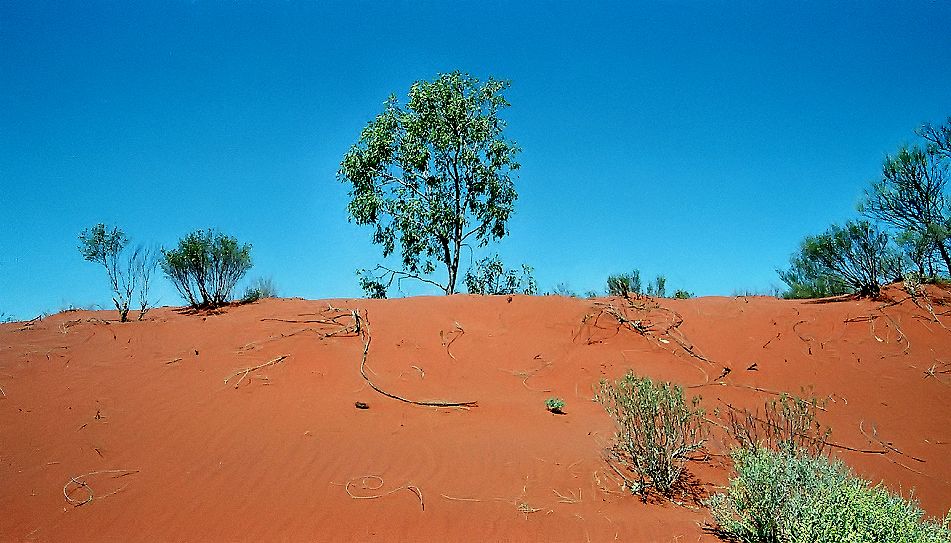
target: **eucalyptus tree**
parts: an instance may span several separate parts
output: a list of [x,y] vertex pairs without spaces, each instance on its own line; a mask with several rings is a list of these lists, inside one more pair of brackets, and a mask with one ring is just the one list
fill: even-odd
[[[448,295],[456,292],[463,249],[484,246],[507,235],[509,222],[517,196],[515,185],[519,148],[504,136],[506,125],[500,114],[509,104],[504,95],[511,83],[491,78],[484,82],[457,71],[439,75],[432,81],[416,81],[410,88],[407,101],[403,104],[392,94],[382,110],[362,131],[359,139],[344,156],[338,174],[340,182],[351,184],[349,211],[352,222],[373,226],[372,242],[381,246],[384,259],[399,250],[402,265],[397,268],[381,264],[371,270],[362,270],[361,284],[370,296],[383,297],[393,281],[412,278],[438,287]],[[444,282],[432,274],[442,267],[446,273]]]

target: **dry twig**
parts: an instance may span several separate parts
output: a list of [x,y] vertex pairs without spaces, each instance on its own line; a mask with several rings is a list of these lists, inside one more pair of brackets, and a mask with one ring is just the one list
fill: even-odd
[[249,373],[258,369],[279,363],[286,359],[290,355],[283,355],[259,365],[238,370],[224,379],[224,383],[227,384],[230,379],[241,374],[241,378],[235,383],[234,388],[238,388],[238,386],[241,382]]
[[[366,475],[353,478],[348,481],[345,486],[345,490],[350,497],[354,499],[375,499],[384,497],[404,489],[410,491],[417,496],[422,510],[425,511],[424,499],[421,491],[417,486],[407,484],[380,494],[362,495],[353,494],[350,487],[359,479],[362,490],[375,491],[380,489],[384,486],[384,481],[382,477],[374,475]],[[378,483],[368,484],[368,481],[375,481]]]
[[[106,473],[111,474],[117,474],[112,478],[119,478],[140,472],[137,470],[132,470],[114,469],[112,470],[99,470],[72,477],[63,487],[63,495],[67,502],[76,507],[90,503],[95,498],[93,490],[84,478],[94,475],[102,474]],[[69,494],[81,488],[88,494],[84,500],[77,500],[71,497]],[[102,498],[116,494],[127,487],[128,485],[127,485],[107,494],[100,496]],[[75,485],[75,489],[70,489],[70,485]]]

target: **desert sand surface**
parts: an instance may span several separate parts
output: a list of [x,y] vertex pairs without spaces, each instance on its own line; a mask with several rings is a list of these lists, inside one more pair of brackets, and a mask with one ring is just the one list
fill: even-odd
[[[682,384],[687,395],[700,395],[710,421],[722,424],[730,407],[755,409],[781,391],[811,394],[826,401],[818,421],[831,428],[831,452],[864,477],[916,498],[931,516],[944,517],[951,505],[951,294],[932,287],[926,301],[891,285],[880,299],[813,303],[761,297],[713,297],[684,300],[460,295],[383,300],[349,299],[328,300],[272,299],[201,314],[177,308],[155,308],[142,322],[118,323],[114,311],[72,311],[0,328],[0,541],[571,541],[718,542],[705,526],[711,519],[698,500],[725,484],[731,473],[728,435],[712,423],[705,451],[688,464],[691,494],[674,503],[625,493],[603,457],[614,432],[612,421],[592,396],[599,379],[621,377],[627,371]],[[554,395],[567,401],[564,416],[547,412],[544,401]],[[384,393],[414,401],[457,405],[419,405],[388,397]]]

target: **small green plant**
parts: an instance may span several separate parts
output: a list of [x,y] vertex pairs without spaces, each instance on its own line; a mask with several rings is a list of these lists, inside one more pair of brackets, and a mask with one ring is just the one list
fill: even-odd
[[532,274],[533,270],[530,266],[523,264],[521,274],[513,270],[505,268],[498,254],[481,260],[471,269],[466,274],[465,281],[469,293],[483,295],[503,295],[520,294],[533,295],[537,293],[537,284]]
[[241,303],[252,303],[262,299],[278,297],[277,290],[271,278],[259,277],[250,285],[246,289],[244,294],[241,299]]
[[662,298],[666,296],[666,277],[662,275],[657,275],[653,282],[648,283],[646,293],[648,296]]
[[804,455],[791,450],[777,451],[762,447],[736,449],[733,454],[736,476],[732,479],[726,492],[713,495],[707,502],[720,533],[737,541],[751,543],[835,543],[845,541],[859,543],[893,542],[912,543],[947,543],[951,537],[951,530],[937,522],[924,519],[924,514],[917,504],[890,493],[882,484],[871,486],[869,482],[854,476],[844,464],[819,456]]
[[556,397],[551,397],[546,400],[545,404],[547,409],[553,413],[560,414],[564,413],[563,409],[567,403],[563,399]]
[[672,297],[675,299],[690,299],[695,295],[685,290],[679,289],[674,292]]
[[164,259],[162,263],[162,269],[178,290],[193,308],[213,308],[223,305],[229,301],[235,285],[252,266],[250,244],[239,244],[236,239],[213,230],[209,229],[192,232],[180,240],[177,248],[172,250],[163,250]]
[[625,376],[615,381],[602,380],[595,398],[615,421],[617,430],[611,454],[618,461],[636,472],[637,480],[627,480],[626,484],[635,493],[643,493],[651,487],[663,495],[670,496],[682,474],[689,455],[703,446],[703,410],[699,408],[699,397],[694,397],[689,404],[685,403],[681,387],[667,382],[654,382],[649,378],[637,376],[629,371]]

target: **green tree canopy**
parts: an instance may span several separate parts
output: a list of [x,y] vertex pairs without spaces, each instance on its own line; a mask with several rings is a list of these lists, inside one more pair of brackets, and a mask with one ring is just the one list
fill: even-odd
[[947,272],[951,274],[951,208],[945,192],[951,166],[951,146],[948,139],[951,134],[951,118],[947,125],[936,127],[927,124],[917,132],[928,142],[925,146],[906,146],[884,160],[881,179],[866,191],[865,197],[859,208],[866,215],[906,233],[906,239],[915,239],[916,251],[908,254],[918,268],[924,268],[925,262],[920,258],[929,258],[929,253],[939,255]]
[[[448,295],[456,292],[461,253],[464,247],[481,246],[505,236],[517,195],[514,183],[519,147],[504,138],[505,123],[498,114],[509,105],[503,94],[510,83],[490,78],[483,83],[468,74],[454,72],[440,75],[433,81],[417,81],[411,86],[407,103],[401,104],[394,95],[385,102],[384,110],[363,129],[359,141],[344,155],[338,175],[339,180],[352,186],[348,212],[357,224],[375,226],[372,242],[382,246],[384,259],[400,247],[402,269],[377,266],[380,277],[362,280],[377,296],[396,279],[413,278],[438,286]],[[445,282],[430,278],[440,264],[448,273]]]

